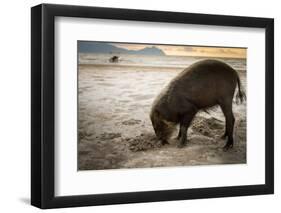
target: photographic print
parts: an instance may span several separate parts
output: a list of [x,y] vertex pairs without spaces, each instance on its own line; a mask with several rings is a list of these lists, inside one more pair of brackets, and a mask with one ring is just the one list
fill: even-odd
[[[274,19],[270,18],[203,14],[176,12],[49,4],[40,4],[31,8],[31,204],[42,209],[85,206],[211,198],[270,194],[274,194]],[[117,177],[121,177],[121,181],[116,184]]]
[[246,118],[246,77],[247,69],[246,62],[247,48],[150,44],[78,41],[78,170],[90,170],[132,168],[140,168],[226,164],[246,164]]

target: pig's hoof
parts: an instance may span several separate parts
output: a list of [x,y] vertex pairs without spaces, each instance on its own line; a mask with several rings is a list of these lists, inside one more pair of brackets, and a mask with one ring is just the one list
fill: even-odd
[[228,143],[223,147],[223,151],[225,151],[225,152],[232,148],[233,148],[233,144],[228,144]]
[[182,148],[186,146],[188,144],[184,143],[180,143],[176,146],[179,148]]
[[162,145],[166,145],[167,144],[168,145],[169,144],[167,140],[162,140],[161,143]]
[[219,138],[224,139],[228,138],[226,137],[228,136],[224,134]]

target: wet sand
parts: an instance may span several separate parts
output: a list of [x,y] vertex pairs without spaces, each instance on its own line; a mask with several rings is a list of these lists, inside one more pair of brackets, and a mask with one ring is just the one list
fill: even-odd
[[[233,109],[236,120],[234,131],[234,148],[225,153],[222,148],[227,140],[219,138],[223,135],[224,129],[224,117],[219,107],[211,108],[208,113],[204,112],[198,112],[188,131],[188,143],[186,147],[180,149],[176,146],[178,142],[175,136],[179,130],[175,129],[174,133],[170,140],[168,145],[162,146],[156,139],[149,117],[150,108],[154,99],[165,85],[183,69],[176,68],[166,68],[123,66],[114,65],[110,66],[79,65],[79,108],[78,114],[79,118],[78,129],[79,133],[78,148],[78,170],[85,170],[107,169],[128,168],[141,168],[169,166],[211,165],[216,164],[241,164],[246,163],[246,103],[239,105],[233,102]],[[238,71],[243,85],[246,89],[246,71]]]

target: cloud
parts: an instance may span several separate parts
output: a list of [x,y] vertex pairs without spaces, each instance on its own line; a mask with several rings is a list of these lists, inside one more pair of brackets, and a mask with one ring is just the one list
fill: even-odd
[[144,44],[124,43],[110,43],[116,47],[120,47],[125,48],[129,50],[139,50],[147,47],[151,47],[154,46],[160,49],[165,52],[165,54],[169,55],[190,56],[214,57],[219,57],[240,58],[246,58],[246,48],[239,48],[217,47],[212,47],[196,46],[174,45],[165,45]]
[[194,51],[194,48],[190,46],[185,46],[182,48],[186,51]]

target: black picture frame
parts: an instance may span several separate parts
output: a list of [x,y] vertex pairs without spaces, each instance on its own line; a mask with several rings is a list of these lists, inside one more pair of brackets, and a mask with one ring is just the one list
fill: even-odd
[[[43,209],[50,208],[71,207],[97,205],[131,203],[175,200],[237,196],[268,194],[274,193],[274,20],[270,18],[264,18],[233,16],[216,15],[170,12],[141,10],[119,9],[96,7],[74,6],[46,4],[42,4],[31,8],[31,204]],[[265,184],[259,185],[231,186],[208,188],[169,190],[102,194],[63,196],[56,197],[54,194],[55,184],[54,180],[55,176],[54,164],[55,136],[55,85],[54,52],[55,48],[54,39],[54,24],[55,18],[60,16],[67,17],[94,18],[120,20],[190,24],[247,27],[265,29],[266,40],[265,67],[266,102],[265,111],[266,118],[265,139]]]

